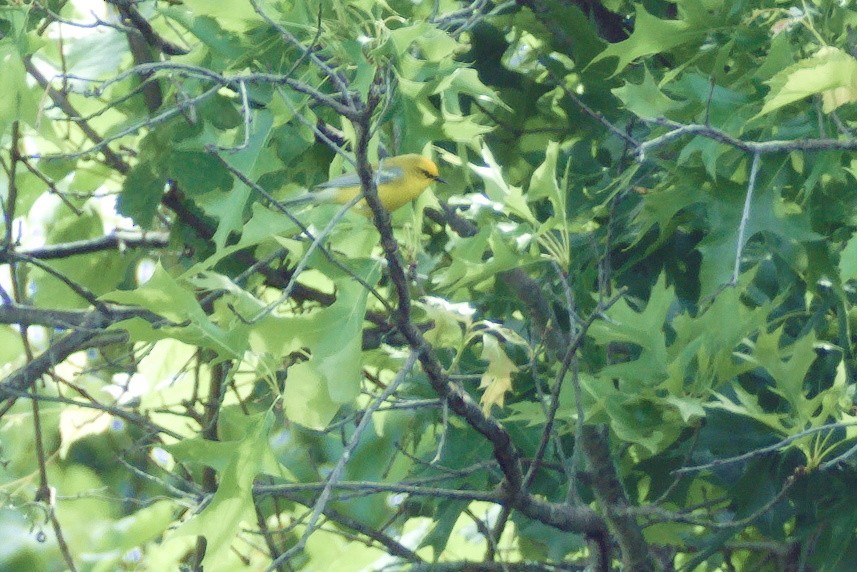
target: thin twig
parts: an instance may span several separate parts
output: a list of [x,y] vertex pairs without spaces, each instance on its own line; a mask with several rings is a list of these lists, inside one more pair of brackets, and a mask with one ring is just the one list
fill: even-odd
[[36,258],[17,252],[8,252],[0,253],[0,260],[14,260],[18,262],[25,262],[37,267],[62,282],[76,294],[103,314],[109,315],[110,310],[104,303],[97,299],[96,295],[86,287],[75,282],[56,269]]
[[114,133],[107,137],[103,137],[92,145],[80,151],[74,152],[41,155],[35,154],[27,157],[43,160],[56,159],[76,159],[100,152],[105,152],[110,143],[136,133],[145,128],[151,128],[170,119],[201,102],[217,94],[222,86],[218,85],[190,99],[185,100],[155,116]]
[[[352,110],[356,109],[349,90],[348,85],[344,78],[324,61],[313,49],[313,44],[307,47],[283,26],[271,18],[262,8],[257,0],[250,0],[250,2],[256,12],[285,39],[295,47],[303,52],[324,75],[332,81],[343,99]],[[321,14],[318,15],[320,20]]]
[[565,84],[563,78],[558,78],[551,70],[550,66],[545,66],[555,86],[560,88],[568,98],[572,100],[582,111],[600,123],[612,133],[634,148],[640,148],[642,145],[632,137],[624,131],[615,126],[605,118],[603,114],[591,108],[578,96],[569,89]]
[[655,517],[647,524],[650,525],[667,522],[678,522],[720,530],[737,529],[743,528],[751,524],[766,513],[777,503],[782,500],[797,480],[797,475],[790,475],[785,481],[781,489],[767,502],[747,517],[735,521],[723,520],[724,521],[698,518],[691,515],[673,512],[655,506],[635,507],[626,509],[629,515]]
[[300,274],[308,264],[312,253],[316,250],[350,209],[363,198],[358,194],[347,203],[343,205],[320,233],[315,237],[298,263],[292,271],[292,276],[278,299],[261,310],[251,318],[245,318],[238,316],[242,321],[248,324],[254,324],[268,315],[289,298]]
[[738,230],[738,236],[736,250],[735,260],[731,282],[733,286],[739,282],[741,255],[743,250],[746,228],[749,221],[750,211],[758,173],[760,161],[760,153],[754,152],[749,177],[746,195],[741,218]]
[[[46,92],[46,94],[61,111],[69,118],[80,118],[81,116],[74,106],[70,102],[66,94],[52,87],[51,82],[43,76],[32,62],[31,58],[24,58],[24,64],[27,71]],[[113,168],[120,173],[127,173],[131,166],[107,145],[103,145],[98,148],[104,157],[106,164]],[[100,145],[103,141],[103,137],[94,130],[87,121],[79,121],[77,125],[87,138],[96,145]]]
[[853,422],[841,422],[826,424],[821,426],[810,428],[795,434],[768,446],[755,449],[747,453],[722,459],[718,459],[709,463],[680,468],[673,471],[674,474],[694,473],[727,465],[742,462],[768,453],[777,451],[797,440],[816,433],[830,430],[841,429],[857,425],[857,421]]

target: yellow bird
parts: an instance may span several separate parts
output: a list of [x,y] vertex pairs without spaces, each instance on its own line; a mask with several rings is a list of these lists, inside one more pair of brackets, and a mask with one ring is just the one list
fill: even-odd
[[[417,198],[434,182],[446,183],[439,175],[438,167],[433,161],[419,154],[406,154],[383,159],[380,163],[380,171],[378,165],[373,166],[380,202],[387,211],[392,212]],[[331,203],[346,204],[362,192],[358,175],[354,173],[348,173],[316,186],[316,190],[301,197],[283,202],[287,206],[305,203]],[[363,199],[356,208],[368,215],[368,206]]]

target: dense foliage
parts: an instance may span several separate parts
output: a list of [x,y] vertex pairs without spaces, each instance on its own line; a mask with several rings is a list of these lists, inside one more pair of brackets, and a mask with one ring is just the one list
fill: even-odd
[[[491,1],[210,0],[0,1],[0,192],[3,236],[0,245],[0,568],[7,570],[610,570],[852,570],[857,557],[853,305],[857,300],[857,161],[857,9],[847,2],[550,0]],[[391,217],[379,206],[371,164],[404,152],[434,157],[445,180]],[[372,217],[331,205],[291,208],[282,202],[348,170],[359,173]]]

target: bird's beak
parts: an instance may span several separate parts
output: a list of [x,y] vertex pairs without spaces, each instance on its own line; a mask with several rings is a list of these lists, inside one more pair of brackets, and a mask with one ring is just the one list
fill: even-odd
[[434,181],[438,183],[445,184],[447,184],[447,181],[446,181],[442,178],[439,176],[435,177],[434,176]]

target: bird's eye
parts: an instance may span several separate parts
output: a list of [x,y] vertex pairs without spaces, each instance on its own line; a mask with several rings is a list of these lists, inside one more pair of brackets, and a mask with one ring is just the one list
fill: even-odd
[[434,176],[429,172],[423,169],[420,169],[421,174],[426,178],[430,179],[434,179]]

